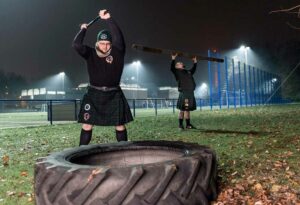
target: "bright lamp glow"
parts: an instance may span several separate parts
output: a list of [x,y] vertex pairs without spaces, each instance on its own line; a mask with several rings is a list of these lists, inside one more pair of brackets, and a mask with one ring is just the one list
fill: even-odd
[[133,65],[138,66],[142,65],[141,64],[141,63],[138,59],[137,61],[133,61]]
[[240,45],[240,49],[244,51],[251,49],[250,48],[250,47],[242,45],[241,47]]
[[59,75],[61,76],[65,76],[65,72],[60,72]]
[[203,89],[208,87],[206,83],[202,83],[201,88],[203,88]]

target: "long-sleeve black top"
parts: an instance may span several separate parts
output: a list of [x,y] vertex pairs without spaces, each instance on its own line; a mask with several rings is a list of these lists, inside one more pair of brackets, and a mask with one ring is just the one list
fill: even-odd
[[175,76],[176,80],[178,84],[178,90],[181,91],[194,91],[196,87],[196,84],[194,80],[193,75],[195,73],[197,65],[197,63],[194,63],[193,67],[189,70],[183,69],[182,70],[178,69],[175,68],[175,60],[172,60],[171,65],[171,70]]
[[105,86],[110,87],[119,86],[120,81],[124,66],[125,44],[123,35],[120,29],[116,23],[112,18],[110,18],[104,21],[107,22],[109,29],[112,35],[112,48],[110,54],[106,57],[99,57],[96,52],[95,48],[92,48],[83,44],[84,38],[87,30],[83,29],[79,31],[74,40],[72,45],[79,55],[83,57],[86,60],[89,77],[89,81],[91,85],[98,86]]

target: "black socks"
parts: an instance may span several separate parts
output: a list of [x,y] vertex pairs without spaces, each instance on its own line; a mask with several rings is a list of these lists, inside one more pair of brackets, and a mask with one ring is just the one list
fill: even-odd
[[183,125],[183,119],[179,119],[179,126],[182,127]]
[[118,142],[123,141],[128,141],[127,136],[127,130],[126,129],[121,131],[116,130],[116,138]]
[[[90,143],[92,136],[92,130],[87,131],[83,129],[81,130],[80,139],[80,144],[78,145],[88,145]],[[123,141],[128,141],[127,136],[127,131],[126,129],[121,131],[116,130],[116,138],[118,142]]]
[[190,119],[186,119],[186,126],[190,126],[191,124],[190,123]]
[[81,130],[80,139],[80,144],[78,145],[88,145],[91,140],[92,134],[92,130],[88,130],[88,131],[83,129]]

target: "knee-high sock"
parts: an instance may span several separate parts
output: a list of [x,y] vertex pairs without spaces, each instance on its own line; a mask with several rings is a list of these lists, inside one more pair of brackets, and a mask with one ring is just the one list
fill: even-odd
[[127,136],[127,130],[126,129],[121,131],[116,130],[116,138],[118,142],[123,141],[128,141]]
[[88,145],[91,140],[92,134],[92,130],[88,130],[88,131],[83,129],[81,130],[80,139],[80,144],[78,145]]
[[183,119],[179,119],[179,126],[183,126]]

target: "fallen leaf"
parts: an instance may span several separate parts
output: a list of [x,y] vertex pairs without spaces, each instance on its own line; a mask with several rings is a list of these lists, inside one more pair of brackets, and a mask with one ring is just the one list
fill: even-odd
[[90,183],[97,174],[101,173],[101,169],[95,169],[95,171],[94,169],[88,178],[88,183]]
[[254,180],[252,175],[251,174],[248,178],[247,176],[247,181],[249,185],[253,185],[254,184],[256,180]]
[[9,164],[9,156],[8,155],[4,155],[2,158],[2,162],[4,166],[8,166]]
[[255,205],[263,205],[263,202],[262,201],[258,201],[253,204]]
[[261,184],[259,183],[257,183],[256,185],[255,183],[254,190],[259,191],[263,190],[263,188]]
[[17,196],[20,197],[22,197],[26,194],[23,192],[19,192]]
[[273,192],[278,192],[281,188],[281,186],[279,185],[273,185],[270,191]]
[[25,171],[24,171],[20,173],[20,176],[27,177],[28,175],[29,174]]
[[231,174],[233,176],[237,174],[238,172],[236,170],[235,172]]
[[241,184],[237,184],[235,185],[237,189],[241,191],[245,191],[245,189]]
[[11,196],[16,194],[16,192],[11,191],[7,191],[6,194],[7,196]]

